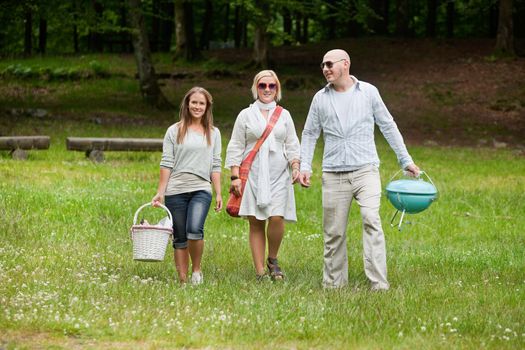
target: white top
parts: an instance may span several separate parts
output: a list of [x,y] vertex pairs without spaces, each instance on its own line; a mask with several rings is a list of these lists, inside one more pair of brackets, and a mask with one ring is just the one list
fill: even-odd
[[[291,160],[299,160],[300,145],[291,115],[287,110],[283,109],[280,118],[261,147],[252,164],[241,203],[239,216],[254,216],[260,220],[265,220],[272,216],[281,216],[288,221],[296,221],[294,190],[291,181],[290,166]],[[254,103],[239,113],[235,123],[230,141],[227,148],[225,167],[239,166],[253,148],[255,144],[262,134],[268,122],[261,113],[258,105]],[[268,119],[274,113],[275,105],[269,110]]]
[[206,191],[212,193],[212,188],[210,182],[197,175],[187,172],[173,173],[173,171],[170,175],[167,186],[165,192],[166,196],[198,191],[201,190]]
[[332,89],[330,91],[330,97],[336,110],[337,115],[344,116],[340,119],[343,129],[346,129],[350,123],[351,118],[350,113],[352,106],[352,98],[351,100],[352,93],[355,88],[355,84],[353,84],[351,88],[343,92],[339,92]]

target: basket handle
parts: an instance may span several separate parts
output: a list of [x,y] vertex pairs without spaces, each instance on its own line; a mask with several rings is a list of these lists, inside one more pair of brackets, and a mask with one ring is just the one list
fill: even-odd
[[[147,202],[149,203],[146,203],[140,207],[139,207],[135,213],[133,221],[133,225],[137,225],[136,224],[139,212],[144,208],[149,206],[153,206],[151,202]],[[165,210],[168,214],[169,220],[170,218],[171,223],[173,223],[173,219],[171,214],[167,207],[165,205],[161,204],[159,204],[160,207]]]

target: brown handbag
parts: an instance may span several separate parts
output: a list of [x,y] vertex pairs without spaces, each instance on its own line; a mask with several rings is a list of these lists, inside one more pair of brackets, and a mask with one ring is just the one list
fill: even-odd
[[242,162],[240,166],[239,173],[239,177],[241,181],[241,195],[237,196],[233,193],[230,187],[230,194],[229,198],[227,202],[226,211],[230,216],[235,217],[239,217],[239,213],[242,197],[247,180],[250,169],[255,157],[261,146],[264,142],[270,133],[277,122],[280,116],[283,109],[281,106],[277,106],[260,138],[257,141],[255,145],[248,155]]

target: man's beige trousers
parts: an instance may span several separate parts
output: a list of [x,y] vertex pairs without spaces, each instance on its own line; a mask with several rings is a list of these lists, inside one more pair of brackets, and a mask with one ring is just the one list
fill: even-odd
[[335,288],[344,286],[348,284],[348,264],[346,234],[349,213],[353,198],[355,198],[360,208],[363,226],[363,254],[365,273],[371,284],[371,289],[388,289],[385,240],[381,224],[379,213],[381,194],[381,185],[378,167],[369,165],[352,172],[323,172],[322,179],[323,221],[324,237],[324,258],[323,285],[327,288]]

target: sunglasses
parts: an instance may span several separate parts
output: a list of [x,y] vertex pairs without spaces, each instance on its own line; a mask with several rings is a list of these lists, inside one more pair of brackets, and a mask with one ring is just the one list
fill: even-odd
[[346,60],[345,59],[341,59],[333,62],[331,61],[322,62],[320,65],[320,68],[323,69],[326,65],[327,69],[331,69],[335,63],[342,61]]
[[277,85],[278,84],[272,83],[268,83],[270,84],[264,83],[258,83],[257,87],[261,90],[266,90],[267,88],[272,91],[276,89]]

